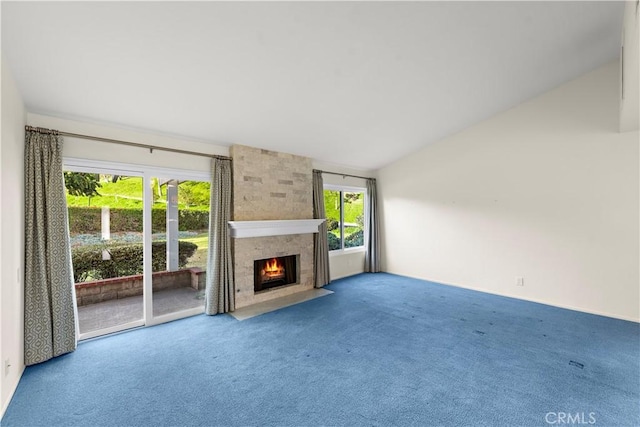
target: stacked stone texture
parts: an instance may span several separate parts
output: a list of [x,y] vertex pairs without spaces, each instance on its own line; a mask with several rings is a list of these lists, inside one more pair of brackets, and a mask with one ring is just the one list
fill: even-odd
[[[230,150],[233,161],[233,176],[234,194],[232,212],[233,221],[312,219],[313,215],[312,200],[312,164],[309,158],[250,147],[235,145]],[[236,290],[236,308],[241,307],[313,288],[313,235],[309,234],[233,239],[235,284]],[[254,294],[254,282],[253,261],[286,255],[299,255],[299,283]]]

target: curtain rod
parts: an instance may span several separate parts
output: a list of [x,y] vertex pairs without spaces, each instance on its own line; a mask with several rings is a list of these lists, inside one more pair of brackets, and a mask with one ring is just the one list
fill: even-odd
[[113,139],[93,136],[61,131],[47,129],[38,127],[34,127],[27,125],[24,130],[45,133],[51,133],[59,135],[73,137],[101,142],[111,143],[146,149],[148,149],[152,154],[153,150],[158,150],[176,153],[215,158],[227,160],[231,160],[231,157],[184,150],[166,147],[138,143]]
[[359,176],[355,175],[339,173],[326,171],[315,169],[312,171],[316,172],[320,172],[320,173],[336,175],[344,177],[350,177],[368,180],[369,179],[375,179],[375,178]]

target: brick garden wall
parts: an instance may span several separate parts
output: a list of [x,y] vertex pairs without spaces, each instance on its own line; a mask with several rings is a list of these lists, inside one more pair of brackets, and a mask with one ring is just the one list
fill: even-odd
[[[110,300],[118,299],[141,295],[143,294],[143,275],[127,276],[80,283],[75,284],[77,305],[82,306]],[[183,287],[190,287],[197,290],[204,289],[205,285],[205,272],[199,268],[193,268],[181,270],[174,272],[159,272],[153,273],[152,286],[154,291],[159,291],[169,289],[175,289]]]

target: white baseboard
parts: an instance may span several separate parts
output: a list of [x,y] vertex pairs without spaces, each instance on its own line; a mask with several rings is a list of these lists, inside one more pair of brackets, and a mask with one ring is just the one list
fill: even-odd
[[540,299],[528,298],[507,293],[503,293],[485,289],[473,287],[465,285],[452,283],[443,283],[437,280],[428,278],[394,273],[388,272],[390,274],[428,281],[442,285],[455,287],[491,294],[515,299],[542,304],[559,308],[612,318],[621,320],[630,321],[636,323],[640,323],[640,318],[632,318],[611,313],[603,312],[567,305],[559,304]]
[[0,413],[0,420],[3,417],[11,401],[23,374],[25,369],[25,366],[23,365],[16,380],[13,384],[7,385],[10,390],[10,391],[6,399],[2,404],[2,407]]

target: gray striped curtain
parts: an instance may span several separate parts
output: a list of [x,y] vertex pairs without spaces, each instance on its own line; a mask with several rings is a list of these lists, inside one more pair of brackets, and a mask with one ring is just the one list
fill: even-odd
[[205,298],[205,313],[209,315],[234,311],[235,307],[233,268],[230,237],[228,233],[228,222],[231,218],[231,199],[232,191],[231,160],[214,158],[212,162],[212,176],[210,206],[209,241],[209,246],[207,266]]
[[[319,289],[330,282],[330,276],[328,248],[327,225],[325,220],[319,227],[319,232],[314,234],[314,267],[315,287]],[[324,192],[322,171],[313,170],[313,211],[315,219],[322,219],[326,218],[324,202]]]
[[365,229],[367,233],[365,241],[365,272],[380,272],[380,257],[379,226],[377,206],[377,197],[376,180],[370,177],[367,181],[367,193],[368,203],[365,209]]
[[25,142],[25,264],[24,295],[24,359],[26,365],[36,364],[62,354],[74,351],[76,347],[75,295],[67,214],[66,198],[62,165],[62,155],[63,139],[56,132],[38,128],[26,131]]

